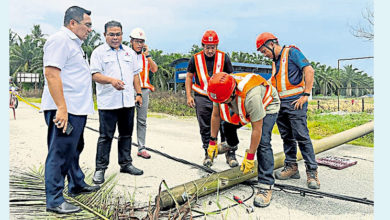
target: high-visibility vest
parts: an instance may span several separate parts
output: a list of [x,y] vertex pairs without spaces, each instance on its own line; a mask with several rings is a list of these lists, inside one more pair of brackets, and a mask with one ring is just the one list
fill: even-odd
[[143,67],[142,72],[139,73],[140,81],[141,88],[145,88],[150,89],[153,93],[155,90],[154,86],[150,83],[149,74],[149,63],[145,55],[143,54],[142,53],[142,57]]
[[[192,89],[199,94],[207,96],[207,92],[209,77],[207,67],[205,59],[204,51],[202,50],[194,55],[195,64],[197,73],[196,75],[200,84],[194,83],[192,85]],[[223,71],[225,57],[225,53],[221,51],[217,50],[215,56],[213,72],[213,74],[218,73]]]
[[288,69],[288,65],[289,51],[291,47],[297,48],[293,46],[289,46],[284,48],[281,53],[280,61],[280,65],[278,73],[276,73],[276,66],[274,61],[272,64],[272,71],[271,82],[272,84],[277,90],[280,98],[283,98],[303,93],[305,87],[304,82],[304,77],[302,77],[302,81],[299,84],[295,85],[291,84],[289,78]]
[[265,109],[273,100],[272,91],[272,87],[270,83],[258,74],[250,73],[239,73],[235,74],[231,74],[235,79],[237,84],[236,89],[236,94],[237,98],[236,98],[239,114],[237,114],[230,110],[228,104],[219,104],[220,109],[220,113],[221,119],[230,123],[238,125],[240,122],[243,126],[251,121],[249,116],[247,116],[245,108],[245,99],[248,92],[253,88],[257,86],[261,85],[266,87],[266,91],[262,100],[263,105]]

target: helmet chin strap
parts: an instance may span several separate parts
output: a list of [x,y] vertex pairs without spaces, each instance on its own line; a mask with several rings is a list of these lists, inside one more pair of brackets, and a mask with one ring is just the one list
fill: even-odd
[[273,56],[273,57],[272,59],[275,63],[277,59],[275,54],[274,47],[272,49],[268,46],[266,45],[262,45],[271,51]]

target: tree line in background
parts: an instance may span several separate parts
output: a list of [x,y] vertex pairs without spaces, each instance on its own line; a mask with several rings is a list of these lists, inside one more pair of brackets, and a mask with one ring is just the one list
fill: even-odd
[[[346,65],[339,71],[335,68],[321,64],[318,62],[312,62],[312,65],[315,70],[315,79],[313,93],[315,95],[329,96],[338,94],[348,96],[358,96],[373,93],[373,88],[374,82],[373,77],[370,76],[351,65]],[[47,35],[43,34],[39,25],[34,25],[32,29],[31,33],[22,38],[10,29],[9,32],[9,75],[15,79],[17,72],[40,73],[43,79],[43,46],[46,40]],[[182,58],[189,58],[194,54],[203,49],[197,45],[193,45],[188,54],[174,53],[164,54],[162,50],[154,49],[150,51],[153,58],[159,67],[158,71],[154,74],[151,80],[153,85],[160,90],[164,91],[168,90],[168,82],[174,78],[174,68],[170,66],[173,61]],[[249,63],[270,65],[272,61],[266,58],[261,53],[247,53],[242,51],[229,53],[232,62]],[[98,46],[103,44],[104,38],[100,34],[93,30],[88,37],[83,43],[82,47],[89,59],[93,50]],[[129,41],[124,41],[123,44],[129,45]],[[43,86],[41,82],[40,89]]]

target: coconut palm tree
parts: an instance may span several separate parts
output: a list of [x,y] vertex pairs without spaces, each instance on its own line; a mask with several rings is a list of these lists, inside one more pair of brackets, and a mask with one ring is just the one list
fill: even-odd
[[194,44],[189,52],[189,53],[191,56],[201,51],[202,49],[203,51],[203,48],[195,44]]
[[88,63],[90,60],[90,58],[93,50],[100,45],[104,43],[101,40],[101,36],[99,32],[98,34],[95,30],[91,30],[93,31],[88,35],[87,39],[83,41],[82,48],[84,52],[85,52],[88,59]]
[[355,69],[352,65],[347,65],[345,66],[344,67],[344,71],[343,71],[341,76],[342,82],[344,87],[346,87],[346,95],[348,96],[352,96],[352,86],[358,85],[360,77],[358,76],[360,75],[364,72],[363,71],[359,71],[356,67]]
[[174,60],[186,57],[186,55],[180,54],[179,53],[163,54],[163,52],[164,51],[155,49],[150,51],[150,53],[158,66],[158,71],[155,73],[151,75],[151,83],[156,87],[161,89],[162,90],[167,90],[168,82],[174,78],[174,68],[169,65],[174,61]]

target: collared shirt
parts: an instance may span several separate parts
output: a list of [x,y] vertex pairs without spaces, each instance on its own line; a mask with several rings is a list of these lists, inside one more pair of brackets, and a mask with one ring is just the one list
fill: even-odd
[[[288,66],[288,80],[289,80],[291,84],[295,85],[299,84],[304,76],[303,73],[303,68],[312,64],[308,61],[301,51],[293,47],[291,47],[289,51]],[[281,99],[281,101],[289,101],[297,99],[301,96],[301,94],[297,94],[299,95],[289,96]],[[277,74],[279,72],[280,64],[281,59],[280,61],[281,56],[280,55],[275,63],[276,70]],[[283,46],[282,51],[286,48]]]
[[104,75],[121,80],[125,83],[124,90],[116,90],[111,84],[106,84],[96,83],[96,92],[98,109],[117,109],[125,107],[131,107],[135,106],[133,80],[135,75],[142,71],[142,64],[137,61],[137,57],[129,47],[122,44],[118,50],[112,49],[106,42],[104,44],[96,48],[92,53],[90,63],[91,61],[91,73],[93,74],[98,72]]
[[[88,63],[81,47],[82,41],[71,31],[67,27],[62,27],[60,31],[49,37],[44,46],[43,51],[44,49],[43,63],[44,67],[50,66],[59,68],[61,70],[60,75],[63,87],[63,91],[68,113],[79,115],[85,115],[94,113],[92,94],[92,80]],[[41,108],[44,110],[55,110],[57,107],[49,91],[46,76],[45,79],[45,83],[42,98]]]

